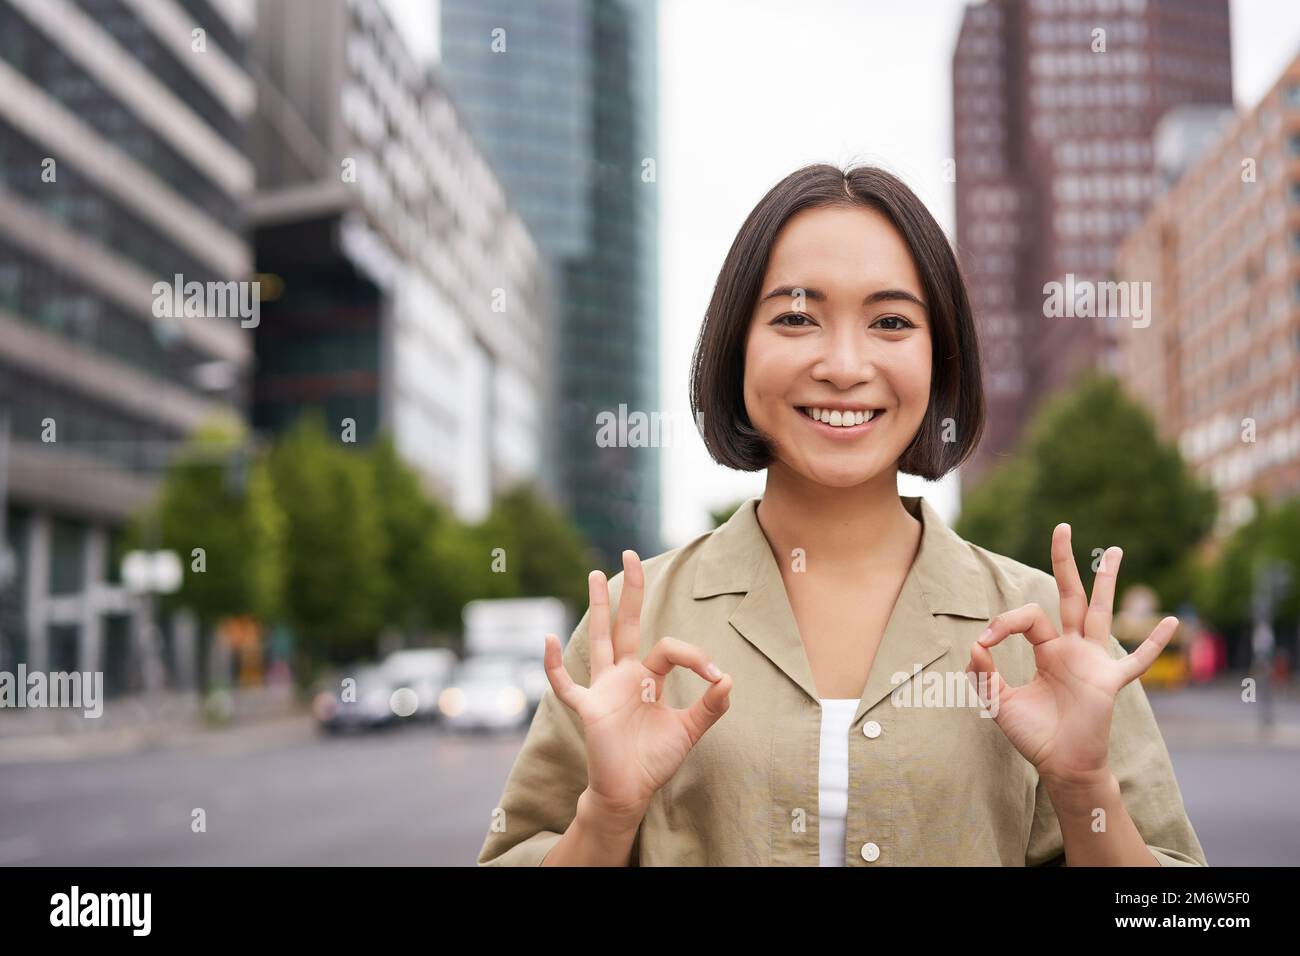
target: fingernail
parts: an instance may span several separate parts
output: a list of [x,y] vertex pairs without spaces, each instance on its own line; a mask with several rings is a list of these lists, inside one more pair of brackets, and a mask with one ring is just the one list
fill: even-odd
[[978,639],[979,642],[982,643],[991,636],[992,632],[991,628],[986,628],[980,635]]
[[721,676],[721,671],[714,663],[710,663],[706,669],[706,673],[713,679],[719,679]]

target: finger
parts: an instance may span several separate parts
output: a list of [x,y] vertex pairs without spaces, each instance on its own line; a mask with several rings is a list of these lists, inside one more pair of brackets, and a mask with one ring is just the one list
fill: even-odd
[[1082,634],[1087,607],[1087,595],[1081,580],[1072,549],[1072,530],[1069,524],[1063,523],[1057,525],[1053,533],[1051,551],[1053,570],[1060,596],[1060,613],[1063,632]]
[[622,553],[624,576],[613,640],[613,658],[615,662],[628,658],[637,658],[640,648],[639,621],[644,591],[644,572],[637,554],[631,550],[626,550]]
[[589,642],[591,662],[592,680],[596,678],[608,667],[612,665],[613,651],[610,633],[610,610],[608,584],[604,574],[598,570],[593,570],[589,576]]
[[701,697],[686,711],[678,711],[693,747],[703,735],[729,709],[729,694],[732,684],[731,675],[723,674],[717,681],[709,686]]
[[567,706],[576,711],[580,699],[588,690],[575,683],[564,666],[560,640],[555,634],[546,634],[545,642],[544,665],[550,685],[557,697]]
[[721,672],[710,660],[707,654],[699,647],[671,637],[664,637],[655,644],[643,661],[644,666],[662,679],[676,666],[685,666],[712,683],[721,678]]
[[1059,637],[1054,626],[1042,608],[1037,603],[1030,603],[1018,608],[1004,612],[991,619],[989,626],[976,642],[985,648],[994,646],[1010,634],[1021,633],[1033,644],[1041,644]]
[[1101,562],[1093,584],[1092,596],[1085,619],[1083,635],[1104,647],[1108,646],[1111,632],[1113,603],[1119,566],[1122,556],[1122,550],[1118,547],[1110,547],[1103,553]]
[[1167,645],[1176,631],[1179,623],[1176,617],[1170,616],[1161,620],[1141,645],[1130,654],[1118,661],[1122,687],[1146,672]]
[[975,691],[983,707],[997,712],[994,706],[1004,700],[1010,688],[1003,679],[988,648],[982,645],[978,641],[972,644],[971,655],[966,671],[972,687]]

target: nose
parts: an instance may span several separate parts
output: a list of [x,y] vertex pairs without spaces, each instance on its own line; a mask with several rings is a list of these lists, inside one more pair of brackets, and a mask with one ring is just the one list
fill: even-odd
[[813,368],[813,378],[827,382],[842,390],[847,390],[859,384],[873,381],[877,374],[876,357],[869,337],[856,327],[859,323],[838,323],[833,334],[822,339],[825,344],[824,350]]

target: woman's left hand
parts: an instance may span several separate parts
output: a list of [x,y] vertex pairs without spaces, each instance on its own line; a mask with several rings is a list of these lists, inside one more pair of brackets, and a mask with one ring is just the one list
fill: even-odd
[[[1049,788],[1088,789],[1109,780],[1108,743],[1114,700],[1119,690],[1149,669],[1179,625],[1176,617],[1164,617],[1135,652],[1119,659],[1112,657],[1109,646],[1116,579],[1122,552],[1117,546],[1106,550],[1088,602],[1071,550],[1069,524],[1056,526],[1052,541],[1053,569],[1060,597],[1060,617],[1064,631],[1059,635],[1041,606],[1031,603],[994,617],[985,633],[972,645],[968,676],[986,682],[978,688],[999,727],[1022,755],[1033,764]],[[1009,686],[998,673],[989,648],[1013,633],[1023,633],[1035,650],[1036,674],[1030,682],[1018,687]]]

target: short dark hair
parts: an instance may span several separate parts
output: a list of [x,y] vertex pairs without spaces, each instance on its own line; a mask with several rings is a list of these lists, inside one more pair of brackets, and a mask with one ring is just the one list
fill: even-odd
[[[828,206],[864,206],[883,214],[903,236],[920,277],[929,312],[932,344],[931,390],[926,416],[915,437],[899,459],[899,470],[934,481],[969,457],[984,431],[985,407],[977,333],[965,283],[948,238],[918,197],[897,177],[877,167],[859,166],[843,170],[828,164],[813,164],[795,171],[776,184],[753,209],[741,227],[722,265],[696,344],[689,378],[692,414],[701,424],[704,444],[715,461],[727,467],[750,472],[768,467],[774,458],[773,445],[749,420],[743,397],[744,353],[746,338],[776,236],[788,219],[804,209]],[[954,441],[942,441],[944,418],[959,419],[963,422]]]

